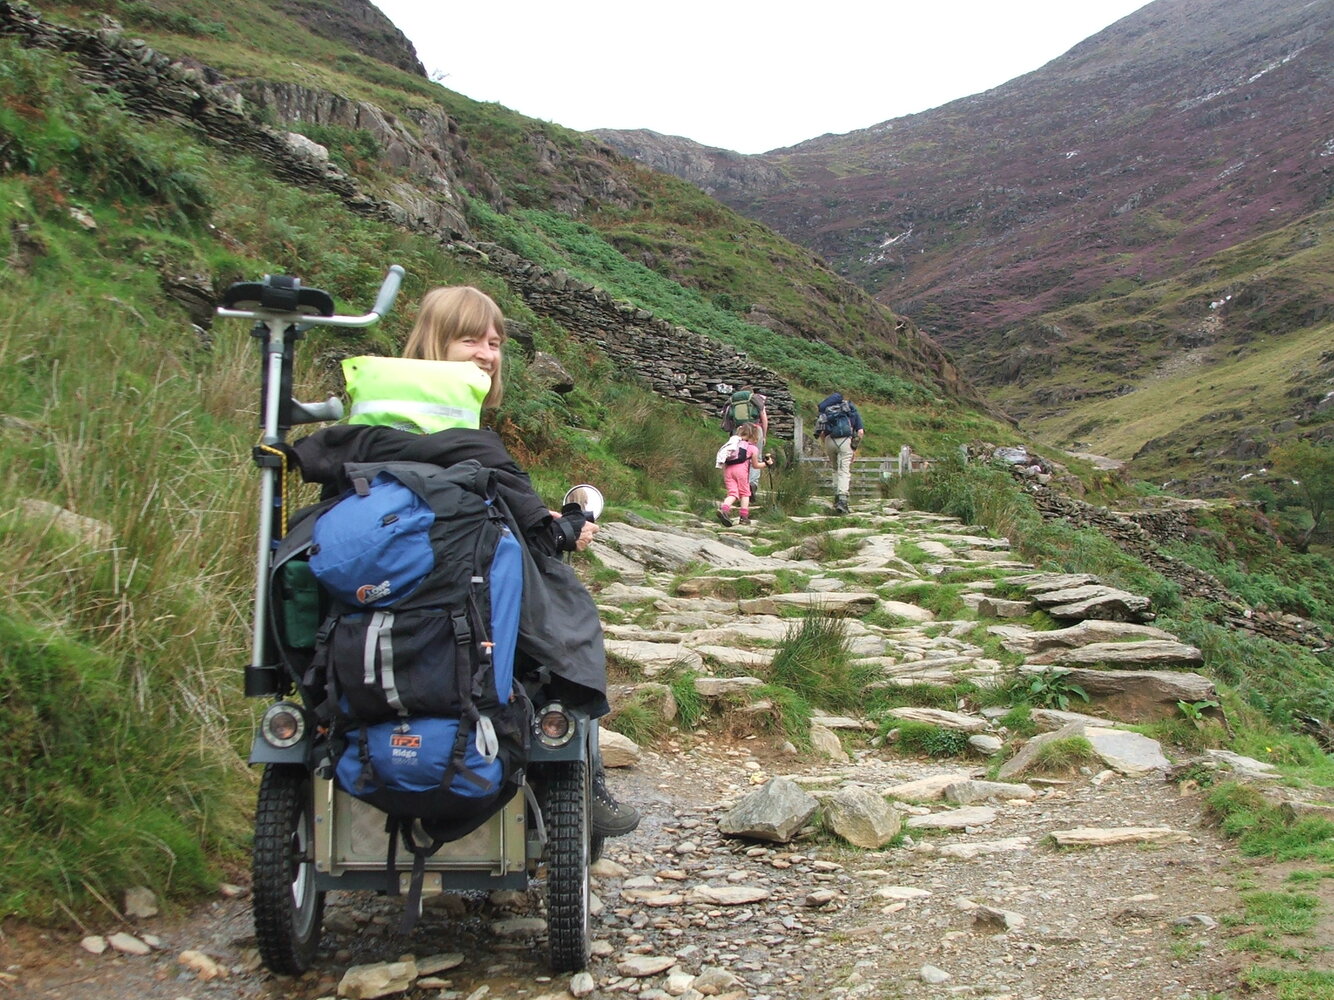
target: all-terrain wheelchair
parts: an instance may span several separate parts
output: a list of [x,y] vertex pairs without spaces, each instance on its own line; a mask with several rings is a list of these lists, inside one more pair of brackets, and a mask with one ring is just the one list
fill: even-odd
[[[292,427],[341,419],[344,407],[337,397],[308,405],[292,398],[295,349],[311,327],[360,328],[374,324],[392,308],[404,271],[396,265],[389,270],[371,312],[358,316],[336,315],[332,296],[293,277],[274,275],[228,287],[217,310],[218,317],[251,321],[261,361],[261,437],[252,454],[261,475],[251,659],[245,670],[245,695],[273,700],[261,719],[249,760],[263,768],[256,808],[252,876],[254,929],[263,963],[274,972],[297,975],[313,965],[320,943],[325,895],[332,888],[406,896],[418,908],[422,893],[529,888],[544,879],[550,963],[554,970],[580,970],[589,959],[589,865],[601,851],[601,838],[591,832],[589,814],[592,761],[596,759],[595,724],[586,713],[555,698],[536,676],[524,681],[533,707],[528,756],[517,794],[474,831],[443,845],[410,872],[396,863],[388,816],[344,789],[330,765],[330,729],[316,708],[321,694],[302,682],[310,663],[310,643],[297,635],[320,615],[318,588],[296,587],[275,571],[275,553],[303,512],[289,509],[291,463],[286,441]],[[598,491],[584,485],[570,492],[595,517],[602,505]],[[434,836],[420,825],[411,832],[419,848]]]

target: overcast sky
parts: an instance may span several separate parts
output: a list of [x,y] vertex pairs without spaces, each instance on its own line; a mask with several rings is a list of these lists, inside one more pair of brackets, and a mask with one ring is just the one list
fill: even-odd
[[625,0],[590,0],[564,5],[530,0],[484,3],[473,0],[371,0],[411,39],[425,68],[445,86],[476,100],[495,101],[531,117],[585,131],[597,128],[643,128],[745,153],[763,152],[829,133],[844,133],[985,91],[1042,65],[1146,3],[1138,0],[833,0],[800,5],[771,0],[677,0],[661,5]]

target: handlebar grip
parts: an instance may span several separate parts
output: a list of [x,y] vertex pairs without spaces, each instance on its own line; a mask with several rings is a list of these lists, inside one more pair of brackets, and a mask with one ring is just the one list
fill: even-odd
[[397,296],[405,272],[402,266],[396,265],[391,265],[371,311],[381,317],[385,316],[391,309]]

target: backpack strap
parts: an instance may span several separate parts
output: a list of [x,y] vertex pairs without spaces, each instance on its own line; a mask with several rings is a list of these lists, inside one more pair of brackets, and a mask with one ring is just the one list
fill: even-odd
[[[457,647],[456,656],[458,665],[455,671],[455,679],[456,693],[462,712],[466,713],[473,709],[472,678],[478,668],[479,653],[477,645],[473,641],[473,629],[467,607],[457,609],[451,613],[451,622]],[[464,670],[461,665],[466,662],[470,669]]]
[[363,725],[358,728],[358,759],[361,765],[361,769],[353,789],[354,793],[359,794],[364,793],[368,785],[378,784],[377,778],[370,754],[367,726]]
[[386,828],[390,833],[387,861],[386,865],[390,880],[389,895],[399,895],[396,859],[397,840],[401,839],[403,846],[413,857],[408,895],[405,901],[403,917],[399,929],[400,933],[407,934],[412,930],[420,914],[426,860],[439,850],[446,841],[433,838],[429,845],[423,846],[417,844],[413,835],[413,818],[392,816],[387,821]]
[[379,684],[389,705],[402,716],[409,715],[397,688],[394,666],[392,631],[395,617],[391,611],[384,610],[373,613],[367,629],[363,650],[363,682],[367,688],[374,688],[376,684],[375,670],[376,654],[378,650],[381,667]]
[[339,715],[337,702],[338,696],[334,672],[329,662],[329,639],[338,621],[338,614],[331,614],[324,619],[316,633],[315,654],[306,673],[302,679],[303,687],[312,690],[322,687],[325,695],[323,700],[313,708],[313,713],[318,721],[327,724],[333,722]]

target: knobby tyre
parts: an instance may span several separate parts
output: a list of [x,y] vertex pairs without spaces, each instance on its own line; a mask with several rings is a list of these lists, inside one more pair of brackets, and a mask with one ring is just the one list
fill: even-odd
[[551,965],[555,971],[579,971],[586,967],[590,956],[589,939],[590,860],[589,793],[587,766],[583,761],[556,764],[550,770],[548,786],[548,841],[547,914]]
[[303,766],[266,764],[258,794],[252,867],[253,918],[259,951],[266,967],[275,973],[299,975],[310,968],[319,947],[325,893],[316,889],[314,825],[311,775]]

